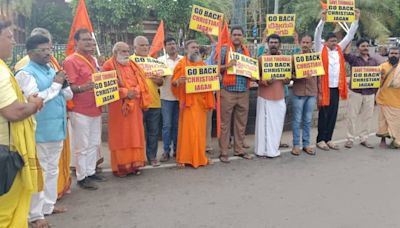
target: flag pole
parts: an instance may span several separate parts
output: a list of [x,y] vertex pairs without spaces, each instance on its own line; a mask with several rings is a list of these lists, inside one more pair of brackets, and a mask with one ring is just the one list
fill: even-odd
[[101,55],[98,43],[95,36],[94,32],[93,31],[91,34],[96,44],[96,48],[98,56],[102,56]]

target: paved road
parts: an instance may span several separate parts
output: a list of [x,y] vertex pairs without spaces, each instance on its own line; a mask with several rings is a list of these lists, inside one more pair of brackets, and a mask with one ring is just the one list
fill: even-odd
[[[169,168],[144,170],[142,176],[132,176],[122,179],[113,177],[108,172],[109,181],[103,184],[98,191],[91,192],[78,189],[73,185],[73,194],[67,196],[60,201],[60,205],[68,207],[69,211],[64,214],[48,217],[53,227],[71,227],[76,228],[97,227],[148,228],[159,227],[184,228],[191,227],[208,228],[215,227],[288,228],[292,227],[301,228],[359,228],[392,228],[400,227],[400,199],[398,195],[400,188],[400,151],[392,150],[368,150],[357,145],[354,149],[335,152],[320,152],[314,157],[303,154],[297,158],[287,153],[276,159],[256,159],[252,161],[236,160],[229,164],[218,163],[204,168],[179,170]],[[375,137],[372,142],[379,143]]]

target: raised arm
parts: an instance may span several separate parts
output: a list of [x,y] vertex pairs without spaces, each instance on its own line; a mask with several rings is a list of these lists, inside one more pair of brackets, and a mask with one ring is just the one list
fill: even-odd
[[324,26],[326,19],[326,10],[323,10],[321,14],[321,19],[319,23],[316,28],[314,36],[314,39],[315,51],[318,52],[322,51],[322,34],[324,27]]
[[343,49],[345,49],[352,40],[353,40],[356,33],[359,25],[360,11],[359,9],[355,9],[355,20],[353,21],[347,34],[339,44],[339,46]]

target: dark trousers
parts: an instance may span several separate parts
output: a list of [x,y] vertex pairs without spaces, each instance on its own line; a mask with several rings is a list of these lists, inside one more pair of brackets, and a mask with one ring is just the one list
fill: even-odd
[[149,162],[155,160],[156,160],[157,153],[158,149],[158,137],[160,125],[161,113],[161,109],[159,108],[150,108],[146,111],[145,111],[143,116],[144,118],[144,122],[146,141],[146,155]]
[[330,102],[329,106],[321,107],[319,110],[318,126],[318,130],[317,143],[323,141],[327,142],[331,141],[337,118],[338,109],[339,101],[339,92],[338,88],[330,88]]

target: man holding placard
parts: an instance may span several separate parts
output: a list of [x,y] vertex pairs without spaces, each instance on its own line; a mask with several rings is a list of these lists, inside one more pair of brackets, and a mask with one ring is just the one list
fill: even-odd
[[260,73],[261,78],[259,82],[257,104],[256,126],[255,135],[255,154],[260,157],[267,158],[265,157],[272,158],[280,156],[279,147],[283,129],[286,110],[285,96],[284,91],[284,85],[290,82],[292,71],[291,63],[292,61],[291,56],[284,56],[280,54],[281,39],[279,35],[273,34],[267,38],[268,48],[269,52],[259,57]]
[[[344,146],[347,148],[352,148],[353,146],[357,128],[356,123],[357,119],[361,119],[360,134],[361,145],[370,149],[374,148],[371,144],[367,142],[369,132],[371,123],[373,120],[373,112],[375,104],[375,95],[379,87],[380,83],[369,83],[375,81],[380,82],[380,71],[378,61],[369,55],[369,40],[362,38],[356,42],[359,55],[351,54],[350,51],[350,46],[346,48],[345,59],[352,68],[351,82],[349,86],[349,95],[346,118],[347,126],[347,141]],[[361,82],[356,84],[355,82]]]
[[145,162],[145,141],[143,121],[143,110],[147,109],[151,102],[151,97],[146,82],[144,71],[135,63],[129,59],[129,45],[123,42],[117,42],[113,48],[113,57],[103,64],[103,70],[107,71],[111,71],[115,70],[118,78],[120,100],[110,103],[108,107],[109,109],[108,123],[109,127],[108,142],[111,155],[111,167],[114,175],[120,177],[124,177],[130,174],[139,175],[140,173],[139,168],[144,166]]
[[400,149],[400,86],[392,82],[400,80],[400,67],[399,63],[400,53],[400,47],[391,47],[389,51],[388,61],[381,65],[382,71],[382,80],[381,87],[378,92],[376,101],[380,106],[379,122],[379,126],[378,131],[376,135],[382,138],[381,142],[380,147],[387,149],[386,138],[392,138],[393,140],[389,147],[395,149]]
[[339,150],[339,146],[335,144],[331,141],[336,122],[339,103],[339,97],[342,99],[347,99],[347,87],[345,61],[343,51],[352,40],[357,30],[360,12],[358,9],[355,10],[356,20],[352,22],[351,26],[347,34],[339,44],[335,33],[328,33],[325,38],[325,44],[322,46],[321,38],[325,22],[326,22],[326,11],[322,12],[321,19],[316,29],[314,38],[315,42],[315,51],[321,52],[322,61],[324,66],[325,74],[321,78],[321,90],[318,97],[319,112],[318,125],[317,147],[327,151],[331,149],[335,150]]
[[[175,68],[171,85],[173,93],[178,99],[180,104],[177,153],[176,158],[177,166],[183,168],[187,163],[195,168],[209,164],[209,161],[206,155],[206,130],[207,112],[215,107],[213,91],[208,88],[213,87],[210,83],[192,87],[189,89],[188,82],[196,80],[198,74],[201,78],[197,80],[202,82],[209,77],[214,78],[218,89],[219,89],[218,79],[218,74],[216,66],[212,67],[207,66],[202,59],[199,50],[199,46],[195,40],[190,40],[185,43],[186,56],[179,62]],[[208,72],[204,75],[198,71],[206,71]],[[207,76],[212,73],[214,76]],[[211,69],[215,73],[210,72]]]
[[[156,72],[148,71],[144,70],[146,75],[146,82],[150,92],[152,99],[151,103],[148,110],[144,112],[144,119],[146,139],[146,152],[147,158],[149,163],[154,167],[160,166],[160,162],[157,160],[158,142],[158,137],[160,125],[161,113],[161,102],[159,93],[158,88],[163,85],[164,79]],[[140,57],[148,57],[149,53],[149,42],[147,38],[143,36],[139,36],[134,39],[135,56]]]
[[[301,44],[302,54],[294,56],[296,68],[296,72],[292,89],[293,93],[292,100],[293,115],[292,117],[293,145],[292,154],[297,156],[301,154],[300,145],[300,124],[303,123],[302,132],[302,144],[304,152],[310,155],[315,155],[314,149],[310,147],[310,139],[311,123],[318,93],[318,77],[314,77],[324,73],[319,53],[312,53],[312,37],[306,34],[301,40]],[[322,72],[318,72],[315,66],[319,66],[322,68]],[[311,64],[312,68],[309,68]],[[310,55],[303,55],[308,54]]]
[[96,168],[97,156],[99,152],[101,143],[101,116],[102,112],[101,107],[97,107],[94,92],[94,84],[91,75],[97,72],[95,59],[92,56],[93,42],[93,38],[90,32],[86,29],[79,29],[74,35],[76,46],[76,52],[66,58],[63,65],[68,77],[74,94],[73,99],[74,106],[70,112],[71,125],[73,134],[71,134],[72,146],[72,150],[75,154],[76,174],[79,187],[89,190],[95,190],[99,187],[92,181],[99,182],[104,182],[106,179],[100,175],[96,175]]
[[250,86],[250,78],[242,75],[230,74],[228,73],[228,69],[236,66],[237,62],[235,59],[230,60],[230,52],[236,52],[250,57],[250,52],[243,43],[243,38],[244,32],[243,28],[239,26],[231,27],[231,42],[228,47],[223,47],[221,51],[221,74],[223,74],[221,86],[221,133],[219,141],[220,153],[219,159],[225,163],[229,163],[228,153],[231,130],[231,126],[232,120],[234,127],[234,155],[239,156],[245,159],[252,159],[251,155],[250,155],[245,152],[243,147],[247,122],[249,106]]

